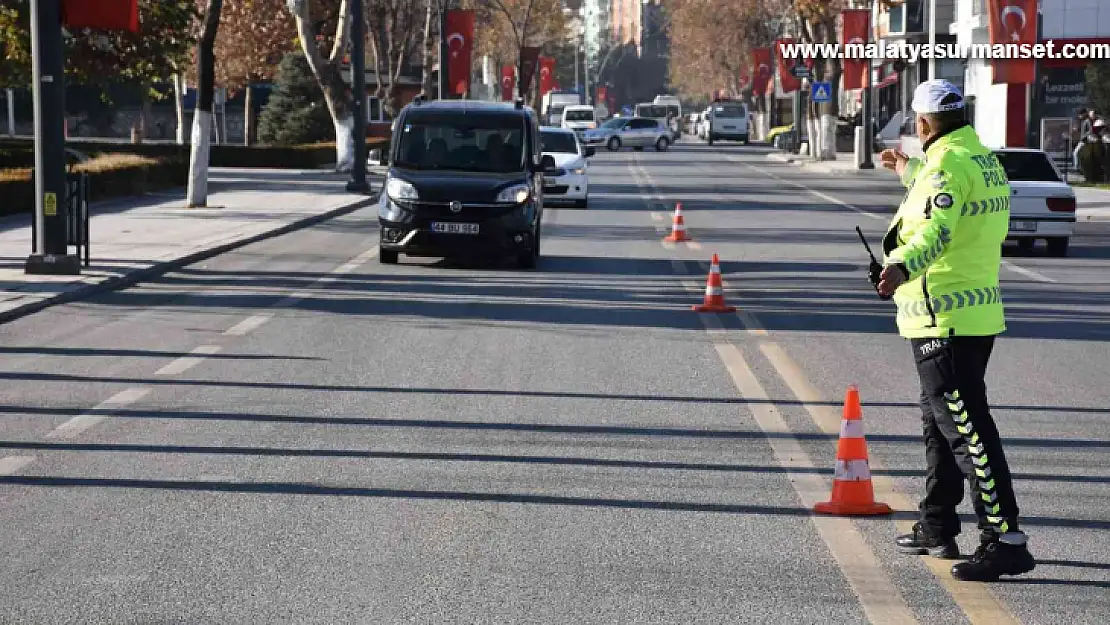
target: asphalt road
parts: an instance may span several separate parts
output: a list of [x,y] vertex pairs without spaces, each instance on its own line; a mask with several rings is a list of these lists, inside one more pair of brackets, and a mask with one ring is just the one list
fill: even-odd
[[[911,523],[924,478],[916,383],[908,346],[895,335],[891,305],[876,300],[864,278],[866,260],[853,229],[857,223],[876,241],[900,192],[888,182],[860,176],[824,177],[767,161],[757,147],[681,145],[666,153],[601,153],[593,160],[590,210],[548,210],[539,270],[402,258],[400,266],[378,264],[374,212],[364,211],[205,262],[132,289],[49,310],[0,327],[0,545],[0,623],[878,623],[1106,623],[1110,618],[1110,384],[1110,233],[1099,224],[1084,224],[1070,259],[1009,256],[1003,276],[1011,329],[997,348],[988,383],[1039,568],[1024,578],[990,585],[953,583],[944,563],[896,554],[890,540]],[[809,514],[810,505],[828,497],[843,395],[852,383],[860,389],[877,496],[897,510],[893,516],[850,520]],[[710,256],[722,259],[727,298],[738,314],[697,315]],[[680,200],[694,243],[665,247],[660,241]],[[970,552],[976,536],[970,521],[960,544]]]

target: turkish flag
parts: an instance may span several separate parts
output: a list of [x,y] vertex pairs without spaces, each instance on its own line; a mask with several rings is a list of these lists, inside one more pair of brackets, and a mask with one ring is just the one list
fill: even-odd
[[446,26],[445,30],[448,34],[446,41],[449,53],[448,66],[448,81],[450,93],[461,96],[465,95],[469,91],[471,70],[471,58],[474,29],[474,12],[467,10],[452,10],[447,13]]
[[501,87],[501,96],[503,101],[511,101],[513,98],[513,91],[515,75],[515,67],[511,65],[504,65],[501,69],[500,85]]
[[[1036,44],[1038,39],[1038,23],[1037,0],[990,0],[989,5],[990,22],[989,27],[990,43],[994,45],[1005,44]],[[1036,81],[1035,58],[1028,58],[991,59],[994,70],[993,84],[1031,84]]]
[[604,103],[608,109],[609,107],[608,91],[607,86],[597,86],[597,99],[599,103]]
[[781,88],[783,93],[791,93],[799,89],[801,85],[800,79],[796,78],[791,74],[791,70],[797,63],[797,59],[784,59],[782,45],[794,43],[792,39],[780,39],[776,41],[775,51],[779,72],[779,77]]
[[541,57],[539,62],[540,70],[540,95],[543,96],[555,88],[555,71],[556,59],[551,57]]
[[771,68],[771,48],[756,48],[752,50],[753,58],[752,77],[752,89],[753,95],[763,96],[768,94],[772,77]]
[[[871,11],[867,9],[854,9],[841,11],[842,25],[840,44],[846,50],[848,45],[859,46],[865,46],[867,42]],[[864,88],[867,84],[867,78],[868,60],[845,58],[843,62],[843,89],[848,90],[855,90]]]
[[522,93],[528,93],[531,88],[533,79],[536,74],[540,51],[540,47],[522,47],[520,54],[520,61],[521,65],[520,78],[520,89]]
[[74,29],[85,28],[125,31],[136,33],[140,32],[138,4],[137,0],[62,0],[62,22],[65,27]]

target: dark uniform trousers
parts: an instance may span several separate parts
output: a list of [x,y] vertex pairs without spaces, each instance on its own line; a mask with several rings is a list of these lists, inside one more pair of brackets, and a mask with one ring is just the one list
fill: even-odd
[[993,336],[911,340],[921,384],[921,402],[927,465],[926,494],[920,505],[922,524],[930,535],[945,538],[957,536],[961,529],[957,508],[964,496],[964,480],[969,482],[982,540],[986,541],[1004,533],[1018,531],[1018,511],[1010,473],[995,423],[990,413],[986,392],[985,375],[995,340]]

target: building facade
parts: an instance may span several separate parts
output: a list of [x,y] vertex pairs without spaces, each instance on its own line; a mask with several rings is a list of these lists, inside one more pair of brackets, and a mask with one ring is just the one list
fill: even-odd
[[[973,101],[972,117],[974,124],[986,143],[998,146],[1020,146],[1044,148],[1054,141],[1053,132],[1045,133],[1045,128],[1059,128],[1060,123],[1075,117],[1076,111],[1087,104],[1084,71],[1087,60],[1052,59],[1041,61],[1037,69],[1037,83],[1033,85],[992,85],[992,69],[986,60],[969,60],[966,64],[966,93]],[[1105,0],[1040,0],[1040,42],[1055,41],[1058,49],[1065,43],[1110,43],[1110,3]],[[989,43],[987,0],[959,0],[958,20],[952,25],[962,43]]]

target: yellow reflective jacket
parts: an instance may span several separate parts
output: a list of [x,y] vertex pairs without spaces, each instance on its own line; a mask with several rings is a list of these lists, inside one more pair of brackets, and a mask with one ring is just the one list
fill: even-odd
[[905,338],[929,338],[953,336],[983,336],[1000,334],[1006,329],[999,280],[1002,244],[1008,232],[1011,189],[1004,169],[992,151],[983,146],[973,128],[966,124],[926,144],[924,159],[912,158],[901,177],[907,192],[884,238],[883,245],[886,266],[895,265],[902,268],[909,278],[894,294],[899,332]]

